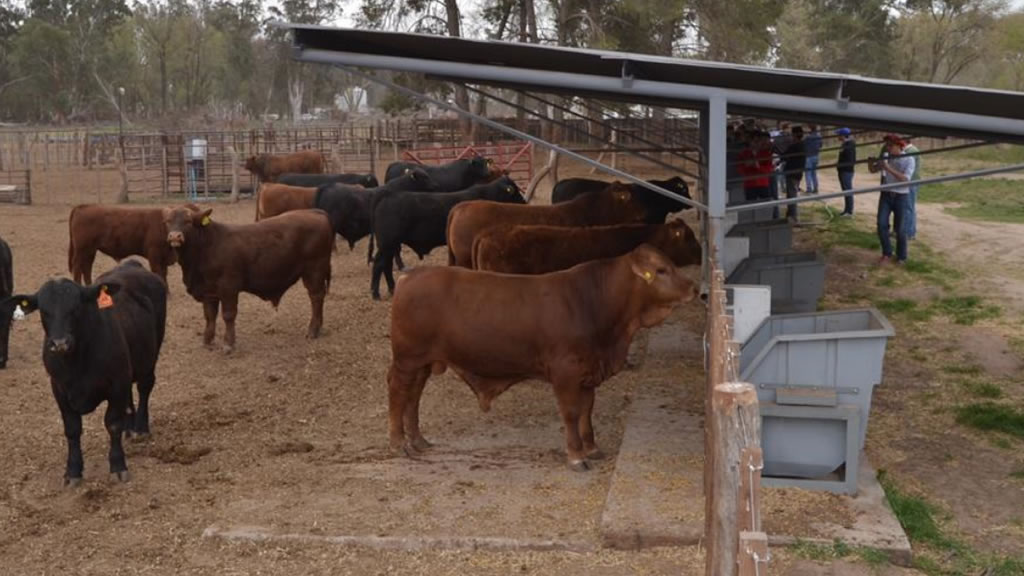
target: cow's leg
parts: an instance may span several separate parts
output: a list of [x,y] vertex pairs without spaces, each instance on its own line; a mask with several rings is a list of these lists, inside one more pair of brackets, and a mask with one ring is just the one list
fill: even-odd
[[82,255],[78,265],[79,271],[79,275],[83,280],[82,285],[90,285],[92,282],[92,278],[91,274],[96,254],[94,251],[90,253],[86,253]]
[[81,483],[84,465],[80,439],[82,431],[82,417],[65,406],[61,406],[61,413],[68,450],[64,480],[64,485],[74,487]]
[[303,283],[307,290],[311,304],[311,318],[306,337],[310,339],[314,339],[319,337],[323,322],[323,307],[327,289],[328,280],[330,273],[330,260],[327,261],[326,276],[322,267],[309,270],[303,275]]
[[[130,479],[126,464],[122,441],[122,437],[124,432],[126,407],[123,398],[119,399],[115,395],[108,399],[107,409],[104,417],[104,421],[110,440],[109,462],[111,479],[118,481],[125,482]],[[130,381],[127,385],[130,393]]]
[[134,432],[139,439],[147,439],[150,435],[148,407],[150,394],[155,384],[155,373],[151,373],[139,378],[138,384],[139,398],[138,407],[135,413],[135,419],[133,427]]
[[416,383],[418,372],[407,372],[397,369],[393,363],[388,372],[389,414],[389,443],[392,451],[409,456],[413,456],[413,450],[405,441],[405,416],[411,399],[411,395]]
[[225,326],[224,345],[223,349],[226,354],[232,353],[235,345],[235,321],[237,314],[238,295],[236,291],[235,293],[226,293],[221,298],[221,311]]
[[384,274],[385,269],[389,269],[392,264],[393,258],[391,253],[382,247],[378,249],[374,259],[371,278],[371,295],[374,300],[380,300],[380,292],[379,287],[382,274]]
[[580,386],[577,382],[563,382],[554,381],[555,393],[566,434],[567,454],[568,466],[575,471],[585,471],[590,468],[585,459],[579,431],[582,402]]
[[211,347],[215,338],[216,324],[218,313],[219,300],[203,300],[204,314],[206,324],[203,337],[204,346]]
[[596,393],[596,389],[592,387],[583,387],[580,392],[581,402],[581,410],[579,422],[579,433],[582,440],[584,453],[588,459],[597,460],[602,459],[605,457],[602,451],[597,447],[592,423],[592,414]]
[[430,375],[430,367],[425,367],[417,373],[409,390],[403,417],[405,431],[412,449],[419,452],[427,451],[431,445],[422,435],[419,426],[419,414],[420,402],[425,385]]
[[[393,265],[392,267],[393,258],[389,255],[382,261],[385,263],[383,267],[383,273],[388,286],[389,295],[394,295],[395,283],[393,272]],[[400,245],[398,250],[395,251],[395,255],[398,255],[400,249]]]
[[397,269],[401,271],[405,269],[404,263],[401,257],[401,248],[395,254],[394,260],[394,264],[397,268]]

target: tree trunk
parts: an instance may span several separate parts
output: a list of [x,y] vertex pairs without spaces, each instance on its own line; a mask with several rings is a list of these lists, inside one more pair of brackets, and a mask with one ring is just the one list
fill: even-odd
[[[455,37],[461,37],[461,17],[458,5],[457,0],[445,0],[445,4],[447,17],[447,29],[450,36]],[[458,107],[464,110],[470,110],[469,99],[468,92],[464,84],[456,84],[455,89],[455,100]],[[463,118],[459,121],[464,142],[467,143],[472,139],[471,121],[467,118]]]
[[288,87],[288,97],[293,121],[298,123],[301,119],[301,114],[304,90],[304,84],[297,70],[293,76],[289,78]]

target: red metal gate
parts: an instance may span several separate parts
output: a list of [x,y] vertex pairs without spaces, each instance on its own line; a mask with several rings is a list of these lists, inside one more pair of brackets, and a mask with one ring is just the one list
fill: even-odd
[[434,147],[403,151],[403,160],[428,165],[437,165],[476,155],[484,156],[491,159],[514,180],[524,193],[534,174],[533,151],[533,146],[531,142],[505,141],[479,144],[462,147]]

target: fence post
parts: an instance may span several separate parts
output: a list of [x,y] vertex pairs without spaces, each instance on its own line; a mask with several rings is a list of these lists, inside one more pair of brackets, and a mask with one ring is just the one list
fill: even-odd
[[714,454],[712,479],[712,516],[711,527],[713,534],[708,552],[711,556],[711,573],[717,576],[735,576],[738,570],[739,532],[737,520],[741,512],[740,499],[741,476],[752,474],[749,470],[742,467],[744,451],[751,447],[760,447],[760,420],[756,388],[746,383],[730,382],[715,386],[712,398],[711,436]]
[[27,168],[25,172],[26,185],[25,190],[23,197],[23,203],[27,205],[32,204],[32,197],[31,193],[32,187],[32,168]]
[[161,137],[161,190],[162,198],[167,198],[169,193],[169,178],[168,169],[167,146],[167,140]]
[[116,149],[115,154],[120,182],[119,193],[117,199],[117,203],[124,204],[129,202],[127,168],[125,159],[120,149]]
[[231,203],[237,203],[239,200],[239,165],[237,152],[233,144],[227,147],[227,149],[231,163],[231,192],[230,199]]
[[370,143],[369,148],[369,157],[370,173],[376,174],[376,158],[379,153],[376,146],[377,142],[375,138],[375,127],[372,125],[369,126]]

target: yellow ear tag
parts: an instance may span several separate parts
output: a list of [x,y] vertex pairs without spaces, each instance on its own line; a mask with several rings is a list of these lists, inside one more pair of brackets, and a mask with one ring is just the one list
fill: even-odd
[[111,308],[114,304],[111,296],[107,293],[107,289],[105,285],[101,287],[100,293],[97,299],[97,304],[99,309]]
[[21,307],[26,308],[29,306],[29,302],[26,300],[22,300],[21,305]]
[[210,216],[204,216],[201,220],[201,226],[207,226],[211,223],[211,219]]
[[510,194],[514,192],[514,190],[511,186],[507,186],[509,187],[506,187],[506,192]]
[[675,231],[674,236],[678,238],[679,237],[681,236],[681,232],[679,231]]
[[643,277],[648,284],[652,283],[653,281],[653,275],[650,271],[646,271],[643,273]]

